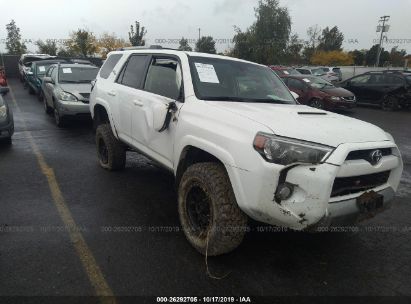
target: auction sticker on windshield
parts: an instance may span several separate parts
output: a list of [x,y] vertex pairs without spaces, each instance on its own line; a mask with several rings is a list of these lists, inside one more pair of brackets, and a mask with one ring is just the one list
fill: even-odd
[[311,81],[309,79],[305,78],[304,77],[303,81],[309,83]]
[[41,72],[45,72],[45,66],[39,66],[39,71]]
[[209,64],[197,63],[195,63],[195,66],[201,82],[212,83],[219,83],[219,80],[213,65]]
[[72,72],[71,68],[64,68],[62,69],[63,73],[67,74],[72,73]]

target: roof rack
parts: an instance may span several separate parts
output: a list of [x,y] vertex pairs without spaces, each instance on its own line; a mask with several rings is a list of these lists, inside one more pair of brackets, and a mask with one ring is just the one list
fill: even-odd
[[177,50],[175,49],[169,48],[165,48],[160,45],[151,45],[149,46],[141,46],[123,47],[116,50],[119,51],[136,50],[154,49],[174,50]]

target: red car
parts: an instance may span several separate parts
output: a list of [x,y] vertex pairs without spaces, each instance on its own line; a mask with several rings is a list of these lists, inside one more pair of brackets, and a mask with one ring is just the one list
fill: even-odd
[[356,98],[353,93],[345,89],[337,87],[322,78],[308,75],[299,75],[287,76],[283,75],[281,77],[290,90],[299,95],[298,100],[301,104],[305,104],[316,108],[330,110],[341,108],[350,109],[356,106]]
[[269,66],[277,75],[281,77],[281,76],[294,75],[300,75],[302,74],[295,69],[290,67],[278,65],[272,65],[270,66]]
[[8,88],[7,81],[5,73],[4,68],[0,66],[0,93],[1,95],[5,95],[9,90]]

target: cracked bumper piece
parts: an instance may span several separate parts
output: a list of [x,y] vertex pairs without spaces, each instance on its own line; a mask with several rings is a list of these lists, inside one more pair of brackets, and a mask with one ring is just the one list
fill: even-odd
[[[348,145],[341,145],[333,154],[338,157],[330,158],[329,162],[316,165],[299,165],[289,169],[285,177],[281,176],[282,167],[275,164],[260,163],[255,170],[250,171],[232,168],[230,178],[238,179],[233,185],[237,201],[241,209],[253,219],[272,225],[284,227],[296,230],[306,230],[319,225],[336,225],[353,224],[359,216],[359,209],[357,205],[357,198],[371,190],[382,195],[383,210],[387,208],[392,200],[399,183],[402,171],[402,161],[397,147],[390,142]],[[364,149],[384,148],[385,146],[392,148],[393,153],[384,157],[378,165],[372,165],[365,160],[347,160],[347,155],[352,151]],[[275,196],[278,185],[283,182],[293,185],[293,194],[285,200],[276,201]],[[363,182],[372,185],[365,188],[361,188]]]

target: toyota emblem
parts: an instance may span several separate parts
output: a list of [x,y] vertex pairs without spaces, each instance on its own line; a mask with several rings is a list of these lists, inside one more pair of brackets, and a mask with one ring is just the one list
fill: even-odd
[[381,150],[375,150],[370,153],[370,163],[373,165],[377,165],[381,160],[383,156]]

